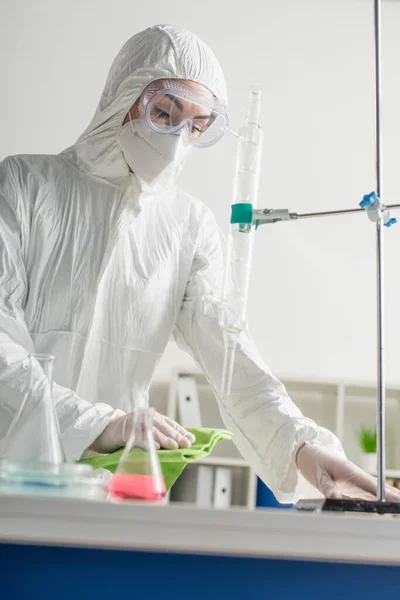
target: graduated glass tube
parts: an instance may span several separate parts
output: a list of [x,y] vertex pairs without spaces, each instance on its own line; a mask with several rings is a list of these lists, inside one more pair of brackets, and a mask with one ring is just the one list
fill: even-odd
[[47,475],[51,476],[59,473],[60,468],[65,462],[65,457],[61,442],[58,421],[52,396],[54,356],[45,354],[34,354],[29,356],[25,377],[25,395],[20,408],[14,418],[2,444],[0,452],[1,461],[0,466],[2,477],[14,477],[24,480],[45,480]]
[[135,500],[155,502],[162,501],[166,494],[166,488],[159,461],[153,433],[153,409],[139,407],[132,410],[132,428],[129,439],[122,454],[119,464],[110,484],[110,490],[112,499],[129,500]]
[[225,353],[220,394],[222,398],[230,396],[235,354],[238,336],[246,326],[248,293],[251,267],[255,229],[253,222],[253,209],[257,204],[261,159],[263,143],[263,133],[259,123],[262,92],[259,88],[252,88],[249,94],[248,107],[245,123],[239,132],[234,189],[233,194],[231,223],[227,243],[227,251],[220,323],[224,337]]

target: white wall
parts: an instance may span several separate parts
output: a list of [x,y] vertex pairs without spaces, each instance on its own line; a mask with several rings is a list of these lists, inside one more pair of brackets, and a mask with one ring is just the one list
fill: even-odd
[[[263,120],[266,136],[260,206],[287,207],[297,212],[356,207],[363,194],[374,189],[374,138],[372,0],[262,0],[204,2],[107,0],[14,0],[0,3],[0,65],[2,129],[0,139],[0,157],[16,153],[54,153],[71,144],[86,127],[96,107],[108,69],[117,51],[129,36],[147,26],[165,21],[192,29],[211,45],[225,69],[230,93],[230,115],[233,128],[243,123],[247,89],[252,84],[260,84],[265,90]],[[277,225],[261,228],[257,235],[249,314],[250,325],[260,349],[272,369],[281,375],[375,380],[375,296],[374,227],[362,216]],[[400,2],[383,2],[384,84],[384,189],[386,203],[400,202],[400,181],[398,143],[400,136]],[[188,165],[181,181],[187,190],[205,200],[213,208],[222,227],[227,228],[234,152],[232,143],[226,142],[208,151],[198,151]],[[400,250],[400,225],[386,233],[387,376],[393,384],[400,383],[400,287],[398,261]],[[164,363],[163,375],[179,355],[172,351]]]

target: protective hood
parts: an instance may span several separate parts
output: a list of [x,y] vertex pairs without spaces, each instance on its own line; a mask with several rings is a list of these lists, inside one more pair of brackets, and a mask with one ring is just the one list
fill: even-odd
[[61,154],[82,170],[117,184],[129,174],[129,170],[116,139],[126,115],[145,87],[153,80],[164,78],[175,78],[195,81],[207,87],[225,107],[227,102],[226,84],[222,70],[213,52],[195,35],[187,31],[164,25],[158,25],[136,34],[125,43],[112,64],[96,113],[89,126],[75,144]]

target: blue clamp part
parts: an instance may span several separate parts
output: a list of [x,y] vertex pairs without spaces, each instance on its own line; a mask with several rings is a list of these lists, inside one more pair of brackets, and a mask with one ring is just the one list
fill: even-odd
[[377,222],[378,218],[382,218],[385,227],[390,227],[398,222],[396,218],[391,218],[389,210],[385,208],[382,204],[381,200],[375,192],[371,192],[371,193],[364,196],[362,201],[358,204],[361,208],[365,209],[371,221]]
[[378,198],[377,194],[374,192],[369,193],[371,194],[364,195],[363,199],[359,204],[361,208],[366,208],[374,205],[376,201]]

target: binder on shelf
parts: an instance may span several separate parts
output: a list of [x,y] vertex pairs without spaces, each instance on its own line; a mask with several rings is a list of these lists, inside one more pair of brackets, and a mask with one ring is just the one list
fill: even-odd
[[197,478],[197,482],[196,505],[199,508],[212,508],[213,504],[213,492],[214,474],[214,470],[212,467],[199,465],[198,469]]
[[213,501],[213,505],[215,509],[227,509],[231,506],[232,488],[232,470],[228,468],[222,467],[218,467],[215,471],[214,496]]
[[186,376],[179,376],[178,383],[178,400],[179,422],[184,427],[192,427],[197,428],[202,427],[199,401],[196,381],[194,377]]

